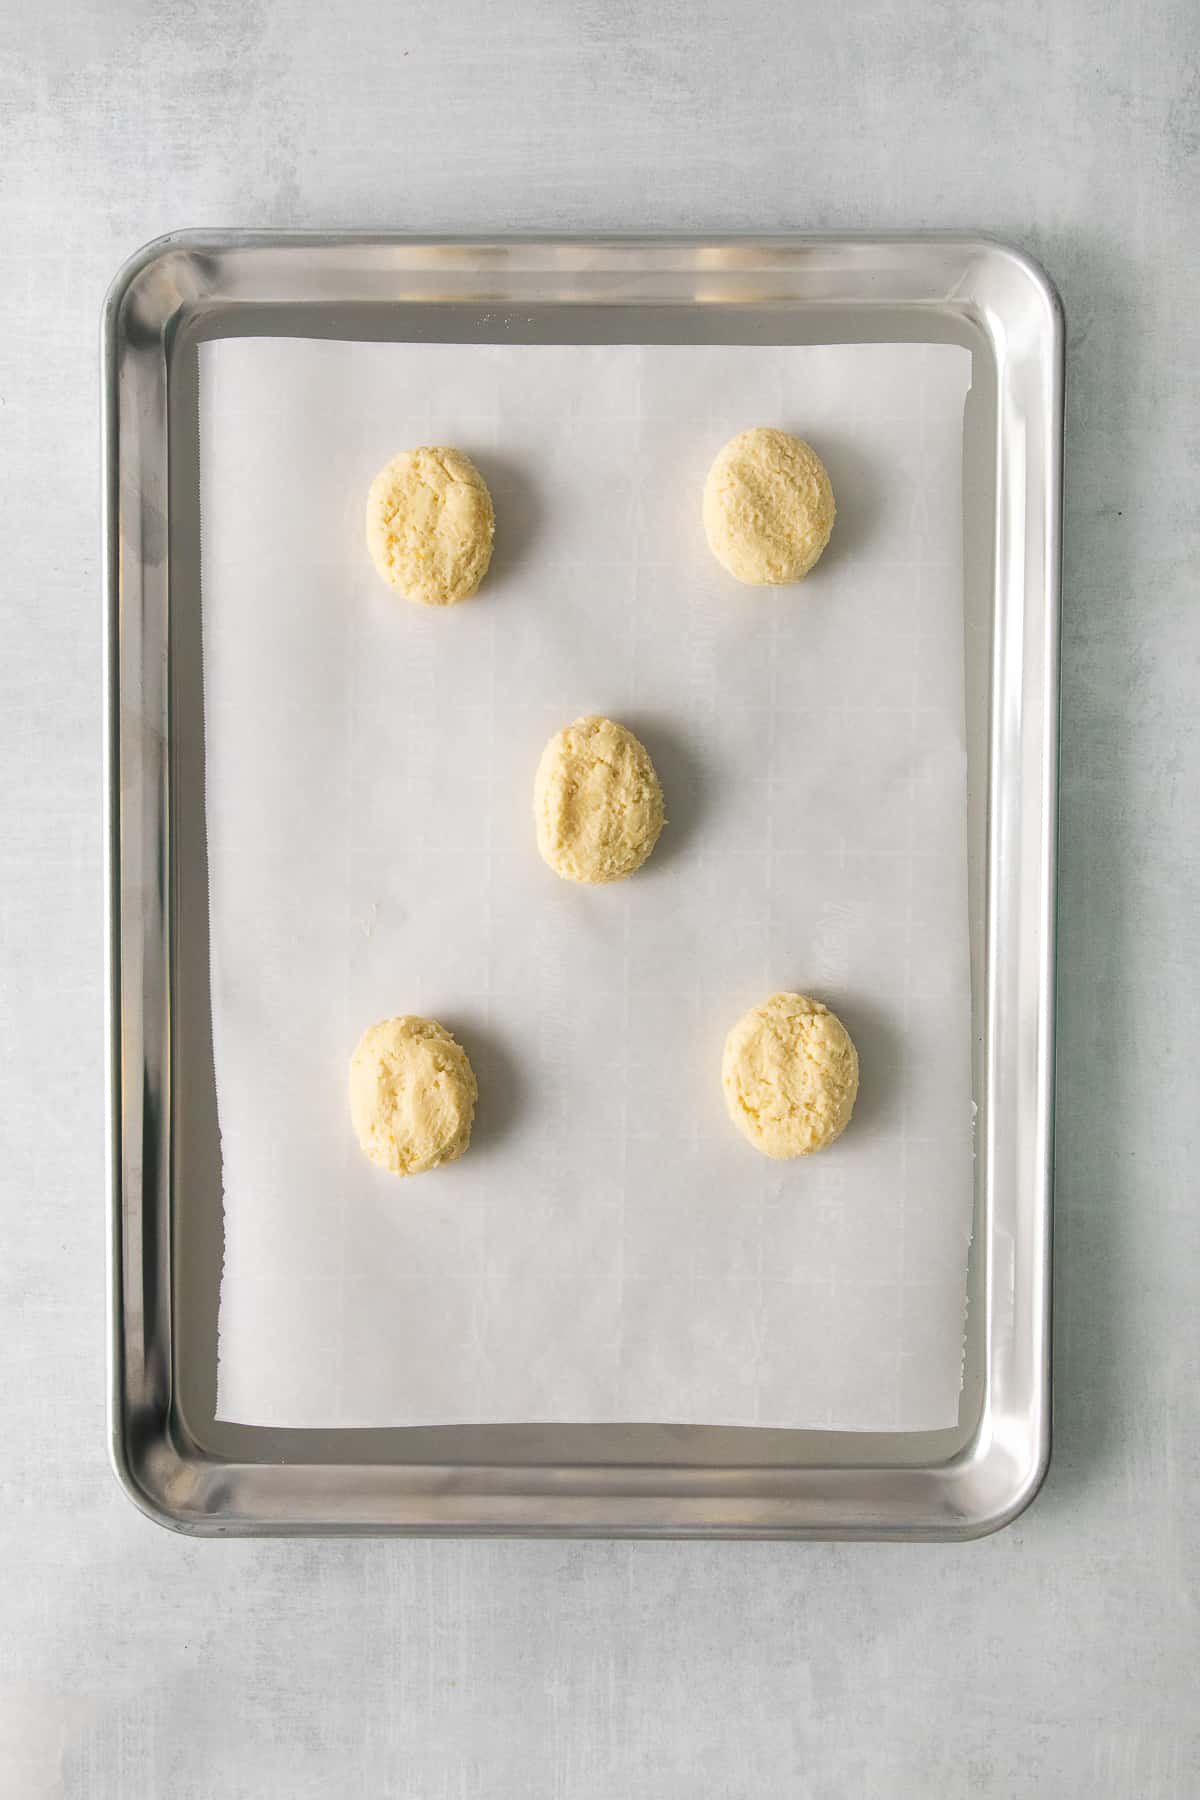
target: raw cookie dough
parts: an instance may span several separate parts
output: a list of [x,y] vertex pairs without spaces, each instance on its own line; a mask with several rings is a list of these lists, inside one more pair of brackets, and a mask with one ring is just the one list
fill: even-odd
[[478,470],[464,453],[450,448],[423,447],[400,453],[377,475],[369,490],[366,512],[367,545],[381,579],[411,599],[432,606],[450,606],[474,594],[487,571],[492,554],[494,511],[490,493]]
[[400,1176],[423,1172],[459,1158],[468,1147],[477,1095],[476,1079],[465,1051],[438,1022],[417,1016],[400,1016],[379,1021],[365,1031],[350,1061],[349,1092],[351,1116],[363,1153],[376,1165]]
[[663,794],[646,748],[626,728],[602,716],[584,716],[552,737],[543,752],[536,775],[534,803],[539,853],[559,876],[581,883],[607,883],[632,874],[650,856],[664,824]]
[[781,585],[799,581],[811,570],[827,546],[836,516],[830,479],[819,457],[808,444],[778,429],[759,427],[743,431],[728,442],[718,454],[707,477],[703,497],[703,521],[710,548],[723,567],[738,580],[752,585]]
[[730,1117],[756,1149],[774,1159],[794,1158],[823,1149],[839,1137],[850,1118],[858,1090],[859,1064],[854,1044],[841,1021],[821,1003],[801,994],[779,992],[744,1015],[727,1035],[721,1076]]

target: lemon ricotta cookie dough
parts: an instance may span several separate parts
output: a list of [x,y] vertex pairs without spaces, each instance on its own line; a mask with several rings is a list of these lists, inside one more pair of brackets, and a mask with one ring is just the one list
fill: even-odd
[[565,879],[594,885],[619,880],[635,872],[652,852],[665,822],[662,790],[650,756],[639,740],[623,726],[597,714],[578,718],[550,739],[542,753],[535,780],[534,808],[539,851],[549,867]]
[[369,490],[366,511],[366,541],[377,572],[388,585],[410,599],[431,606],[451,606],[475,594],[491,561],[494,531],[494,510],[490,493],[478,469],[464,452],[444,447],[423,447],[399,453],[378,473]]
[[478,1085],[465,1049],[438,1023],[428,1018],[406,1015],[380,1020],[365,1031],[352,1056],[349,1071],[349,1098],[352,1121],[363,1153],[375,1165],[401,1177],[424,1172],[460,1158],[469,1146]]
[[710,549],[726,571],[743,583],[754,585],[784,585],[799,581],[815,566],[830,539],[836,512],[830,479],[818,455],[806,442],[775,428],[757,427],[740,432],[722,448],[711,467],[703,492],[703,521]]
[[781,991],[746,1013],[730,1031],[724,1048],[722,1080],[729,1117],[759,1152],[774,1159],[790,1159],[819,1151],[836,1141],[849,1121],[858,1091],[859,1065],[855,1047],[843,1023],[823,1003],[804,995]]

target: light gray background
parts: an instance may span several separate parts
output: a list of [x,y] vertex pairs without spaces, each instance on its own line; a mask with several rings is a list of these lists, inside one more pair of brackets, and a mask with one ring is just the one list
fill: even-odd
[[[0,880],[4,1377],[0,1445],[0,1794],[158,1796],[610,1797],[1195,1796],[1200,1790],[1197,1714],[1197,1216],[1197,588],[1200,36],[1192,0],[1014,0],[1009,4],[662,0],[608,5],[253,0],[181,5],[45,1],[0,16],[0,419],[4,642],[0,665]],[[144,239],[182,225],[351,225],[461,231],[956,226],[1008,235],[1042,257],[1064,293],[1070,336],[1064,664],[1055,1465],[1035,1509],[1000,1537],[965,1547],[185,1542],[142,1521],[115,1487],[104,1460],[97,313],[115,265]]]

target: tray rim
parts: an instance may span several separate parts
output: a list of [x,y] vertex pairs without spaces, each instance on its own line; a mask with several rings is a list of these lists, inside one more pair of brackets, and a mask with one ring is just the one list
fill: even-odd
[[[1050,1454],[1050,1203],[1052,1190],[1057,706],[1065,330],[1061,302],[1046,272],[1023,251],[978,233],[926,232],[642,236],[621,234],[494,237],[343,231],[249,231],[172,231],[143,246],[120,267],[102,312],[102,423],[105,485],[104,526],[105,843],[108,1126],[109,1451],[114,1470],[133,1503],[161,1524],[195,1535],[292,1534],[965,1538],[1000,1529],[1031,1502],[1045,1476]],[[1032,579],[1041,587],[1042,750],[1034,922],[1037,927],[1038,995],[1033,1093],[1036,1116],[1033,1202],[1023,1249],[1031,1256],[1027,1341],[1014,1347],[1025,1358],[1031,1417],[1021,1438],[998,1431],[986,1405],[976,1433],[957,1458],[942,1466],[886,1469],[896,1493],[886,1507],[871,1505],[861,1487],[873,1468],[764,1468],[761,1506],[725,1503],[685,1490],[703,1470],[697,1465],[625,1464],[626,1492],[600,1495],[578,1482],[590,1465],[456,1468],[455,1493],[445,1491],[446,1465],[289,1464],[287,1474],[309,1471],[309,1508],[221,1509],[230,1483],[217,1481],[202,1510],[193,1503],[197,1465],[215,1471],[271,1470],[272,1464],[217,1464],[172,1432],[169,1294],[165,1297],[166,1335],[134,1369],[127,1354],[139,1282],[151,1252],[162,1253],[163,1224],[148,1251],[146,1197],[170,1205],[161,1180],[147,1182],[146,1157],[138,1153],[138,1192],[127,1179],[123,1045],[121,632],[124,588],[133,573],[122,553],[121,367],[134,299],[142,314],[136,326],[165,345],[182,315],[214,296],[205,286],[210,259],[252,251],[285,252],[309,249],[383,254],[403,260],[445,252],[528,259],[528,267],[573,275],[636,269],[655,257],[693,272],[697,256],[740,258],[739,271],[788,272],[805,257],[956,254],[965,265],[1003,271],[1043,314],[1037,359],[1042,376],[1041,556],[1023,570],[1022,604]],[[995,297],[963,290],[956,302],[995,345],[1011,324]],[[322,1515],[337,1477],[353,1467],[359,1480],[360,1507],[354,1517]],[[988,1191],[987,1366],[995,1349],[991,1195]],[[388,1486],[400,1467],[419,1490],[399,1498]],[[842,304],[923,304],[882,293]],[[989,930],[987,1015],[990,1020],[994,969]],[[1002,582],[1003,533],[998,533],[996,582]],[[990,916],[992,822],[988,823]],[[994,721],[988,763],[996,754]]]

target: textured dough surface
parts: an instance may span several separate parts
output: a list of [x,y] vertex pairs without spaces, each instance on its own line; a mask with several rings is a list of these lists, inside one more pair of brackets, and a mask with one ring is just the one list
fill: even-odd
[[722,1080],[730,1117],[756,1149],[775,1160],[808,1155],[834,1142],[849,1121],[858,1090],[859,1066],[855,1046],[841,1021],[821,1003],[802,994],[779,992],[744,1015],[729,1033],[724,1050]]
[[450,448],[424,447],[400,453],[377,475],[369,490],[366,515],[367,544],[377,571],[385,582],[412,600],[433,606],[449,606],[475,594],[491,560],[495,516],[490,493],[478,470],[464,453]]
[[550,739],[542,754],[536,776],[534,804],[539,852],[548,865],[564,878],[583,883],[607,883],[628,876],[641,866],[655,846],[665,820],[662,790],[648,752],[631,731],[607,718],[594,715],[580,718]]
[[465,1051],[439,1023],[426,1018],[405,1015],[380,1021],[366,1029],[350,1060],[349,1095],[352,1120],[364,1155],[375,1165],[398,1175],[417,1174],[458,1159],[468,1147],[477,1095],[477,1082]]
[[709,546],[723,567],[738,580],[752,585],[781,585],[799,581],[811,570],[827,546],[835,519],[835,504],[829,477],[818,455],[807,443],[775,428],[757,427],[742,432],[729,441],[718,454],[707,477],[703,497],[703,519]]

